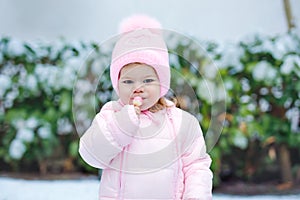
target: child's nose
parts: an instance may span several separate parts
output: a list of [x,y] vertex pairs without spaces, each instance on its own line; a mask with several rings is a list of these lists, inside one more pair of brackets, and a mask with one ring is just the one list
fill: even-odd
[[136,85],[134,92],[137,93],[138,93],[144,92],[144,85],[143,84],[140,84]]

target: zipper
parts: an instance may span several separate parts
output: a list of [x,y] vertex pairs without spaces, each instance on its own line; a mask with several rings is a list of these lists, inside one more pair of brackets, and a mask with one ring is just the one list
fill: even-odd
[[119,184],[118,199],[121,200],[123,199],[123,191],[124,187],[123,184],[123,170],[124,160],[126,147],[123,147],[123,149],[121,153],[120,169],[119,170]]
[[174,183],[174,190],[175,188],[174,195],[174,199],[178,199],[177,192],[178,194],[178,181],[180,170],[180,157],[181,159],[180,151],[178,145],[178,143],[176,137],[176,130],[175,126],[171,113],[171,109],[167,109],[167,114],[172,127],[172,135],[175,142],[176,154],[177,164],[177,170],[175,170],[176,172],[174,175],[175,180]]

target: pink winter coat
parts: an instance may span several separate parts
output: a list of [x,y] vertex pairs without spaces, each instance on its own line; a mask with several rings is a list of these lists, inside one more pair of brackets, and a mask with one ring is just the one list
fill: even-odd
[[90,165],[94,167],[103,169],[100,185],[99,195],[99,199],[127,199],[125,200],[134,199],[191,199],[208,200],[212,199],[212,173],[209,168],[212,161],[206,152],[206,148],[202,132],[197,119],[190,114],[176,107],[169,101],[170,107],[155,113],[142,112],[138,118],[132,105],[124,105],[119,101],[113,101],[104,105],[100,112],[96,115],[90,127],[80,139],[80,143],[79,152],[82,158]]

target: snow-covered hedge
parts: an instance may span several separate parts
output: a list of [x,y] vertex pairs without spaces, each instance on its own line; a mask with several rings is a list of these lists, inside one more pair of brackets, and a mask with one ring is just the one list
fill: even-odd
[[[175,92],[180,90],[186,81],[195,93],[196,100],[183,92],[178,96],[183,108],[188,110],[196,108],[201,112],[197,116],[205,132],[210,129],[214,132],[214,127],[210,127],[212,116],[216,116],[222,124],[223,130],[221,136],[207,137],[207,143],[214,139],[218,144],[211,143],[213,148],[211,155],[215,161],[219,160],[224,152],[230,152],[231,148],[236,147],[245,150],[253,140],[258,140],[263,143],[271,139],[279,143],[287,143],[291,148],[300,144],[299,114],[300,102],[300,36],[293,32],[272,37],[258,34],[249,36],[239,42],[220,44],[212,42],[200,42],[203,49],[198,52],[198,48],[189,42],[177,40],[171,48],[177,53],[170,53],[170,60],[173,71],[172,85]],[[38,162],[41,168],[53,159],[69,160],[75,166],[79,165],[77,152],[78,138],[76,131],[82,132],[89,124],[96,110],[104,103],[112,98],[112,90],[107,71],[108,55],[104,53],[99,45],[92,42],[68,42],[60,39],[54,43],[38,42],[26,43],[13,38],[1,37],[0,42],[0,144],[0,159],[17,169],[20,163],[33,163]],[[71,103],[78,105],[88,105],[86,112],[75,113]],[[214,108],[221,105],[226,107],[227,115],[219,110]],[[213,168],[218,170],[219,166],[214,162]],[[97,106],[93,109],[89,109],[92,104]],[[96,78],[101,73],[101,79]],[[106,57],[105,62],[100,58]],[[74,90],[79,91],[75,96]],[[226,104],[217,104],[224,101]],[[193,106],[195,102],[199,107]]]
[[0,41],[0,109],[1,137],[0,158],[6,162],[11,164],[17,171],[20,162],[34,163],[38,162],[41,169],[49,158],[59,159],[64,158],[77,158],[76,150],[78,137],[75,133],[75,129],[72,117],[72,91],[77,72],[84,57],[93,48],[93,44],[86,44],[78,42],[69,43],[61,40],[51,44],[43,42],[26,43],[13,38],[2,37]]

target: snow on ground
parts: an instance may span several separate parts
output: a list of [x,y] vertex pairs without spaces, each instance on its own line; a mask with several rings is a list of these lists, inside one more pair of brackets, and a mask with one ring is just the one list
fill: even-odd
[[[98,180],[94,179],[66,180],[28,180],[8,178],[4,177],[0,177],[0,200],[97,200],[97,197],[99,184]],[[300,194],[296,195],[276,196],[255,196],[247,197],[216,194],[215,194],[213,199],[216,200],[300,200]]]

